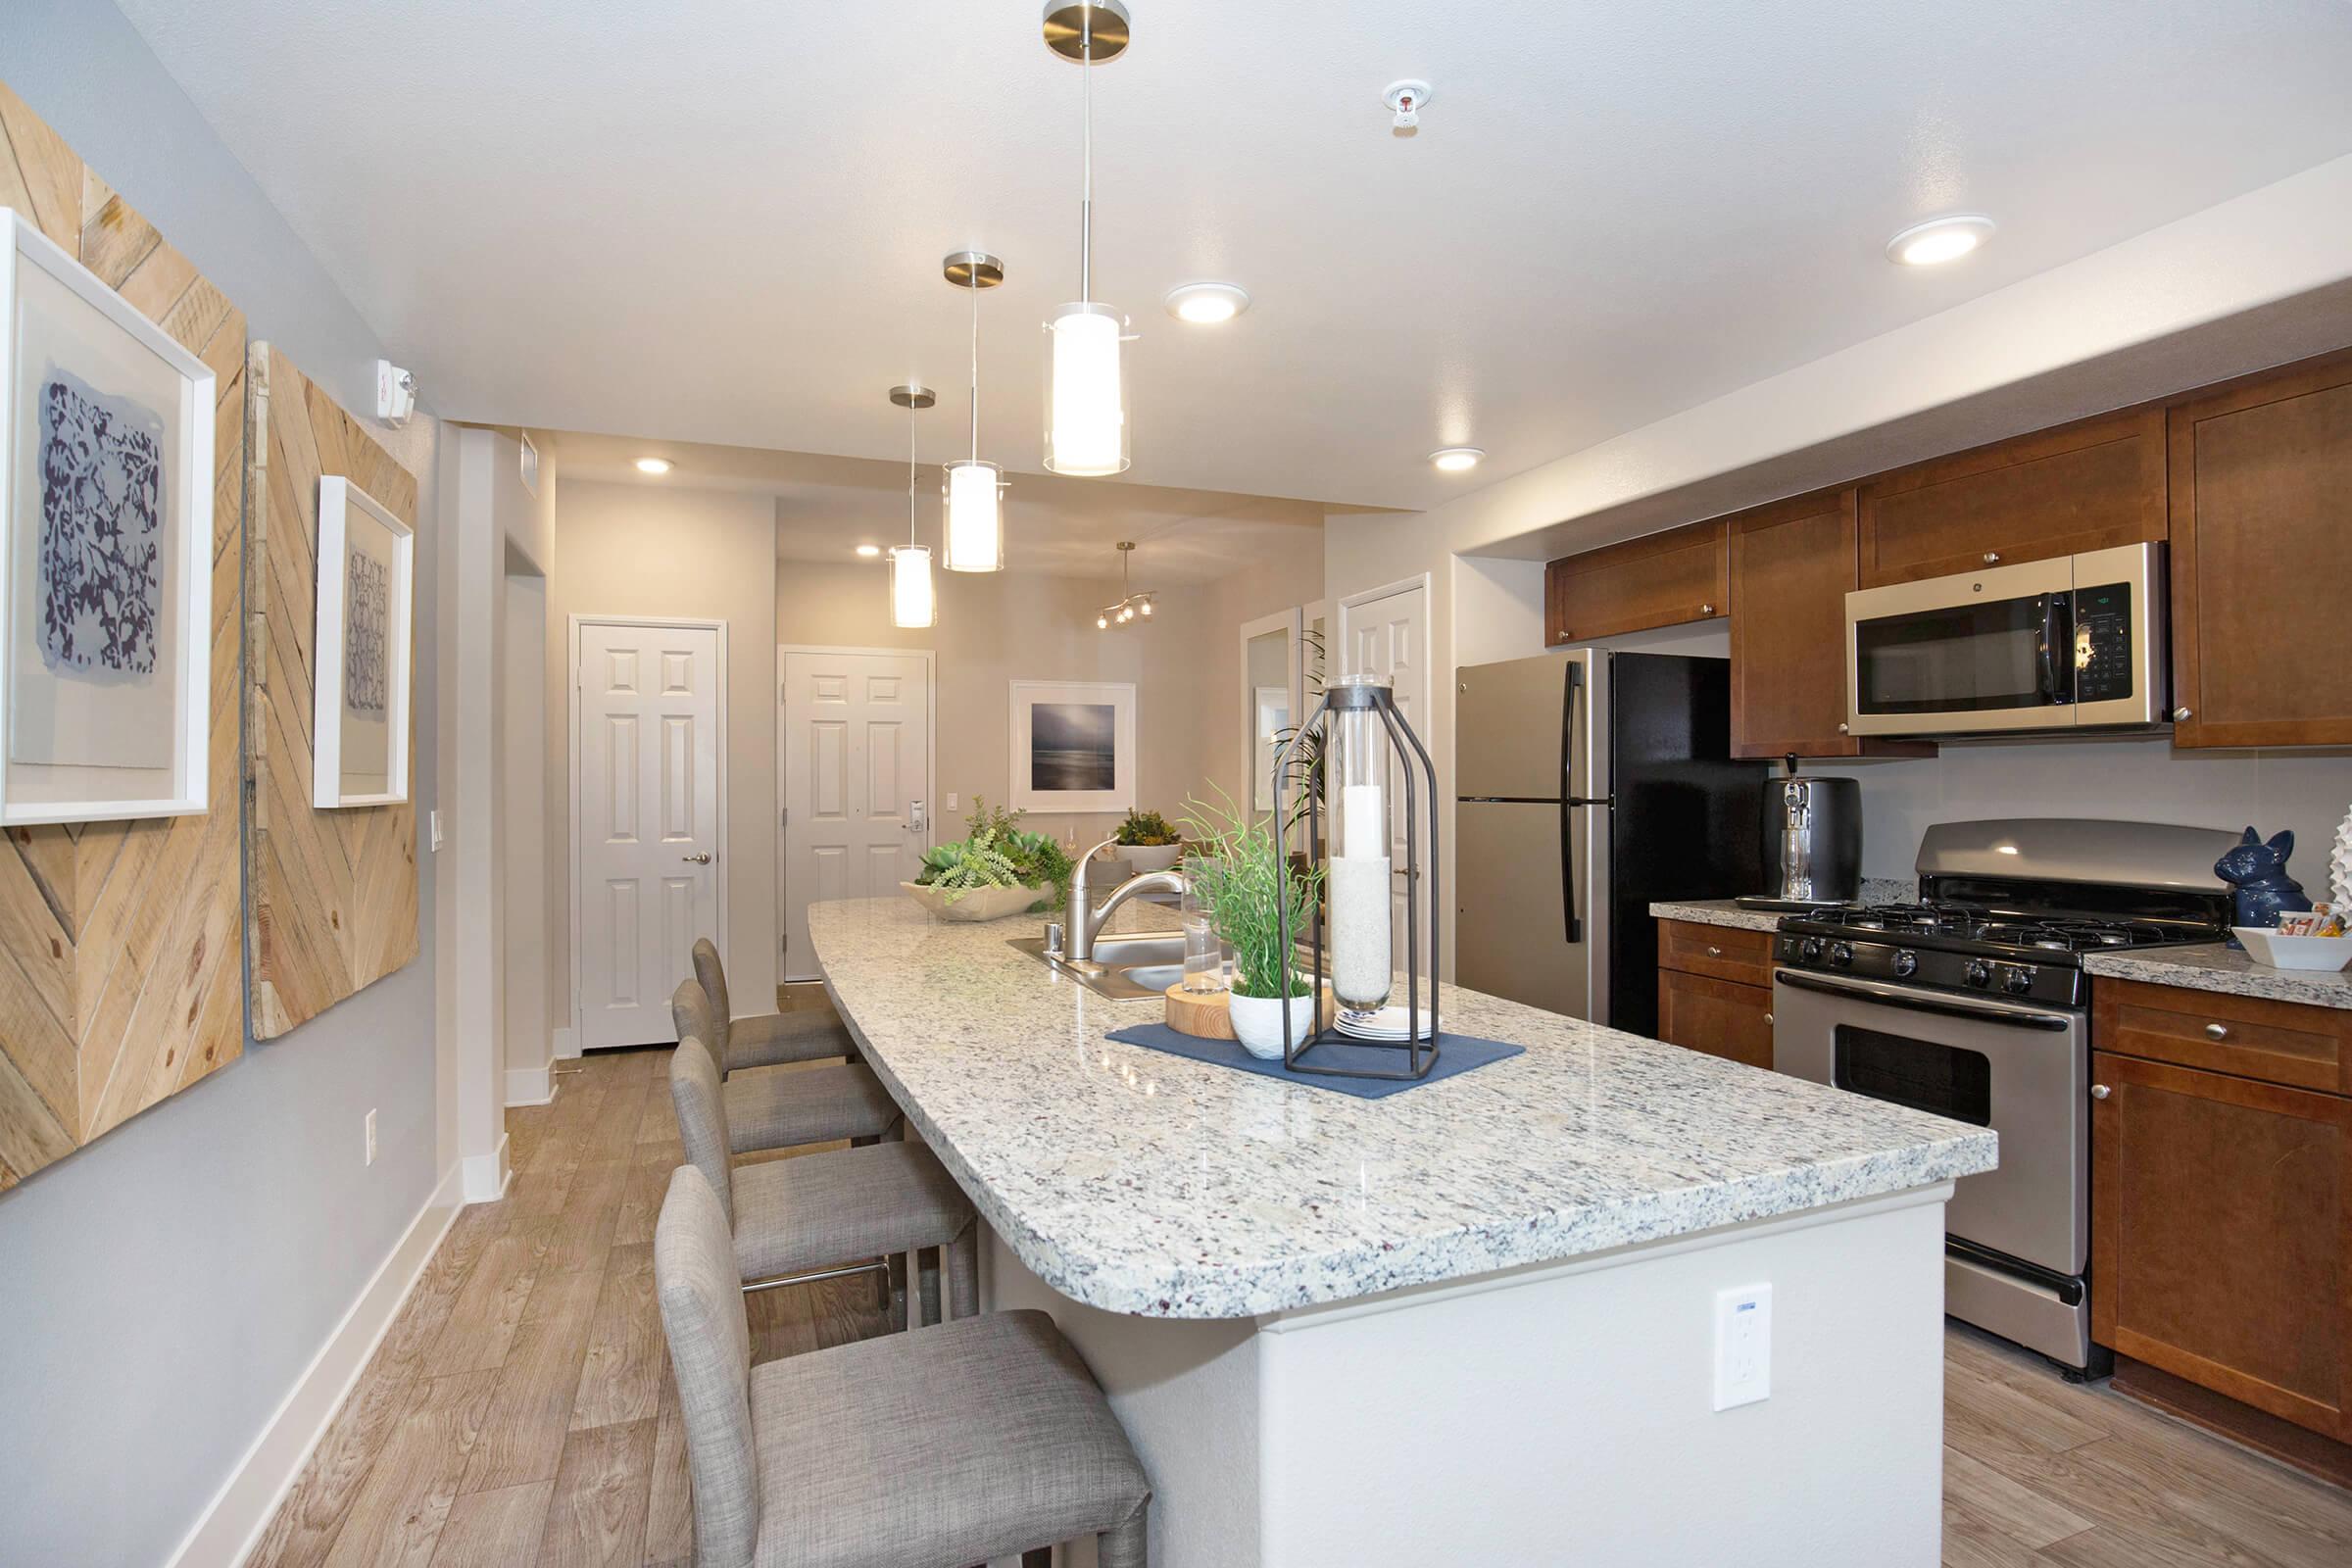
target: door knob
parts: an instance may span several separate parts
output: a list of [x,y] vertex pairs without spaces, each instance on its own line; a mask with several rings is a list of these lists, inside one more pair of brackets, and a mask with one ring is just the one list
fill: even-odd
[[2112,1092],[2110,1086],[2103,1084],[2094,1084],[2090,1090],[2091,1097],[2095,1100],[2103,1101],[2108,1099]]
[[2173,719],[2177,722],[2186,722],[2192,715],[2191,708],[2184,706],[2175,708],[2172,713]]
[[713,858],[709,852],[681,856],[681,859],[686,862],[706,864],[710,863]]

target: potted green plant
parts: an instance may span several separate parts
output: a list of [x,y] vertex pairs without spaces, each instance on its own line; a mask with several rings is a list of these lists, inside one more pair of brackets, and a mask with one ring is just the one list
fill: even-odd
[[1020,829],[1021,811],[990,807],[975,795],[965,839],[927,850],[915,881],[902,885],[910,896],[945,919],[981,922],[1026,911],[1041,912],[1060,908],[1065,901],[1072,861],[1053,836]]
[[1220,789],[1221,808],[1191,800],[1185,823],[1197,848],[1186,859],[1187,874],[1208,900],[1216,931],[1235,951],[1236,978],[1228,1001],[1235,1033],[1245,1050],[1263,1059],[1276,1059],[1312,1029],[1316,1010],[1309,978],[1298,971],[1296,943],[1314,920],[1321,866],[1283,881],[1270,822],[1246,816]]
[[1175,864],[1183,853],[1182,835],[1158,812],[1131,808],[1117,830],[1117,840],[1136,873],[1166,870]]

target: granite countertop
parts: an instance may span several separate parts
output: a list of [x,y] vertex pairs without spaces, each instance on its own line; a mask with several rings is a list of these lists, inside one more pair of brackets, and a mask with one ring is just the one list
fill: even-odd
[[[1160,1016],[1153,1003],[1104,1001],[1006,944],[1040,929],[1034,916],[982,924],[942,922],[906,898],[811,905],[811,944],[840,1012],[908,1118],[1022,1262],[1064,1296],[1112,1312],[1169,1318],[1239,1318],[1566,1257],[1921,1187],[1993,1167],[1993,1133],[1448,986],[1441,995],[1448,1027],[1527,1046],[1525,1054],[1381,1101],[1360,1100],[1106,1041],[1108,1032]],[[1126,905],[1111,929],[1173,929],[1172,911]]]
[[2092,975],[2263,999],[2352,1009],[2352,974],[2345,971],[2284,970],[2257,964],[2245,954],[2218,943],[2131,954],[2092,953],[2083,956],[2083,968]]
[[[1774,931],[1785,912],[1744,908],[1730,899],[1698,901],[1663,901],[1651,903],[1648,911],[1653,917],[1749,930]],[[1909,903],[1917,898],[1917,882],[1896,879],[1864,877],[1861,884],[1860,904]]]

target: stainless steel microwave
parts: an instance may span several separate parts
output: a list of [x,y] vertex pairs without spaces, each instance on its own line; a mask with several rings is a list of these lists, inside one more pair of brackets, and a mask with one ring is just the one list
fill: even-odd
[[1849,734],[1920,736],[2153,726],[2165,721],[2168,677],[2165,546],[2146,543],[1847,593],[1845,600]]

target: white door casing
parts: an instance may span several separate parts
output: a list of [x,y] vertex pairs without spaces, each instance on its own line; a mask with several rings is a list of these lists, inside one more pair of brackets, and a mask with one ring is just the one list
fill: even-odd
[[573,806],[574,968],[580,1047],[584,1049],[675,1041],[668,1000],[677,982],[691,974],[691,948],[697,937],[710,937],[724,953],[724,623],[577,616],[573,618]]
[[[1428,583],[1424,577],[1342,599],[1338,673],[1378,675],[1393,687],[1398,712],[1427,749],[1430,743]],[[1407,956],[1406,899],[1415,893],[1406,881],[1405,794],[1400,769],[1393,760],[1390,775],[1393,882],[1393,951],[1401,971]],[[1426,824],[1430,816],[1429,780],[1415,768],[1414,787],[1416,810]],[[1426,899],[1419,905],[1423,945],[1428,944]],[[1425,829],[1420,847],[1425,859],[1430,852]],[[1423,888],[1432,866],[1424,863]]]
[[914,879],[931,839],[933,701],[932,655],[927,652],[780,647],[779,795],[784,815],[781,851],[782,975],[790,981],[817,977],[808,932],[808,907],[813,902],[847,898],[899,896],[901,883]]

